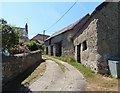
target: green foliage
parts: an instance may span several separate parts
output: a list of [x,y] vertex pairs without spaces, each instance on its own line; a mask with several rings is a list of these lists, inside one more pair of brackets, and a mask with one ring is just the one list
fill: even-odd
[[17,45],[13,48],[10,48],[10,54],[19,54],[24,52],[28,52],[24,46]]
[[[66,68],[62,63],[55,61],[59,66],[64,73],[66,70]],[[53,59],[53,61],[54,61],[54,60]]]
[[21,39],[19,39],[19,43],[20,45],[25,43],[25,41]]
[[19,46],[15,45],[17,46],[14,46],[14,49],[13,47],[9,49],[9,53],[12,54],[14,54],[14,51],[19,50]]
[[19,42],[19,30],[14,27],[9,25],[5,23],[5,24],[0,23],[0,32],[2,35],[2,50],[8,49],[6,50],[10,51],[10,49],[16,47],[16,46]]
[[83,75],[87,78],[88,77],[92,77],[94,72],[89,68],[88,68],[81,64],[72,59],[69,61],[67,62],[76,68],[82,73],[83,73]]
[[38,43],[35,41],[31,41],[29,42],[25,42],[24,44],[28,46],[29,50],[33,51],[38,50],[43,50],[44,48],[44,46],[43,45]]

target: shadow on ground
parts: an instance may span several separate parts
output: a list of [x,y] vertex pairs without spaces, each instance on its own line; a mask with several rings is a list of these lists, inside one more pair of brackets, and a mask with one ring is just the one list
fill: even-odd
[[30,67],[25,71],[19,75],[9,82],[4,86],[2,88],[2,93],[31,93],[33,92],[29,89],[27,84],[25,85],[23,85],[21,84],[23,80],[24,80],[38,67],[41,63],[45,62],[46,59],[42,59],[42,61],[41,62],[37,62],[32,66]]

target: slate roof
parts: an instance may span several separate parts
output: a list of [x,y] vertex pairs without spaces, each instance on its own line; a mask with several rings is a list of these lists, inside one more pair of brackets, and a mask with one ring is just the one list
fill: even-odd
[[51,36],[40,34],[38,34],[31,39],[32,40],[36,40],[40,42],[43,42],[43,38],[44,36],[44,40],[48,38],[49,37]]

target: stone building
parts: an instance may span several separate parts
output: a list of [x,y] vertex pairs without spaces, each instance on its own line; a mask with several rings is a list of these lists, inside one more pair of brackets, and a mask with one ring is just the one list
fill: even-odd
[[111,59],[120,59],[120,30],[118,26],[119,21],[117,20],[119,19],[118,14],[119,13],[118,11],[120,8],[117,6],[120,4],[113,2],[103,2],[89,15],[87,15],[80,20],[54,34],[45,41],[46,49],[46,54],[57,56],[61,56],[62,55],[66,57],[71,57],[73,58],[82,64],[90,68],[94,71],[98,73],[105,74],[109,73],[108,60]]
[[75,49],[75,59],[86,66],[91,68],[94,71],[98,73],[105,74],[105,73],[109,73],[108,60],[111,59],[119,59],[120,57],[120,33],[119,35],[120,31],[118,25],[118,5],[119,5],[118,3],[108,2],[104,2],[98,6],[93,12],[90,16],[88,20],[82,28],[77,34],[73,36]]
[[27,41],[29,41],[28,34],[28,27],[27,23],[26,23],[24,28],[19,27],[15,27],[20,30],[19,35],[20,33],[20,40]]
[[43,44],[45,39],[46,39],[51,36],[47,35],[41,34],[38,34],[31,39],[32,40],[34,40],[38,42],[39,43]]
[[46,46],[45,50],[46,54],[57,56],[62,56],[74,58],[74,47],[72,38],[74,34],[75,35],[80,28],[81,27],[85,24],[83,23],[86,23],[86,21],[89,17],[89,14],[88,14],[76,22],[70,25],[55,33],[45,40],[45,46]]

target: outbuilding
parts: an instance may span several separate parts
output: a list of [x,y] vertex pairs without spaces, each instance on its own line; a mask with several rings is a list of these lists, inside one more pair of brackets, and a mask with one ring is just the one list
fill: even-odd
[[98,73],[105,74],[109,73],[108,60],[111,59],[119,59],[120,57],[120,32],[118,24],[119,17],[118,16],[119,10],[118,12],[119,7],[118,9],[119,4],[114,2],[104,2],[98,6],[93,12],[90,16],[88,20],[82,28],[82,29],[78,31],[78,32],[74,37],[73,35],[75,50],[75,59],[82,64],[83,64],[88,67],[89,67],[94,71]]

